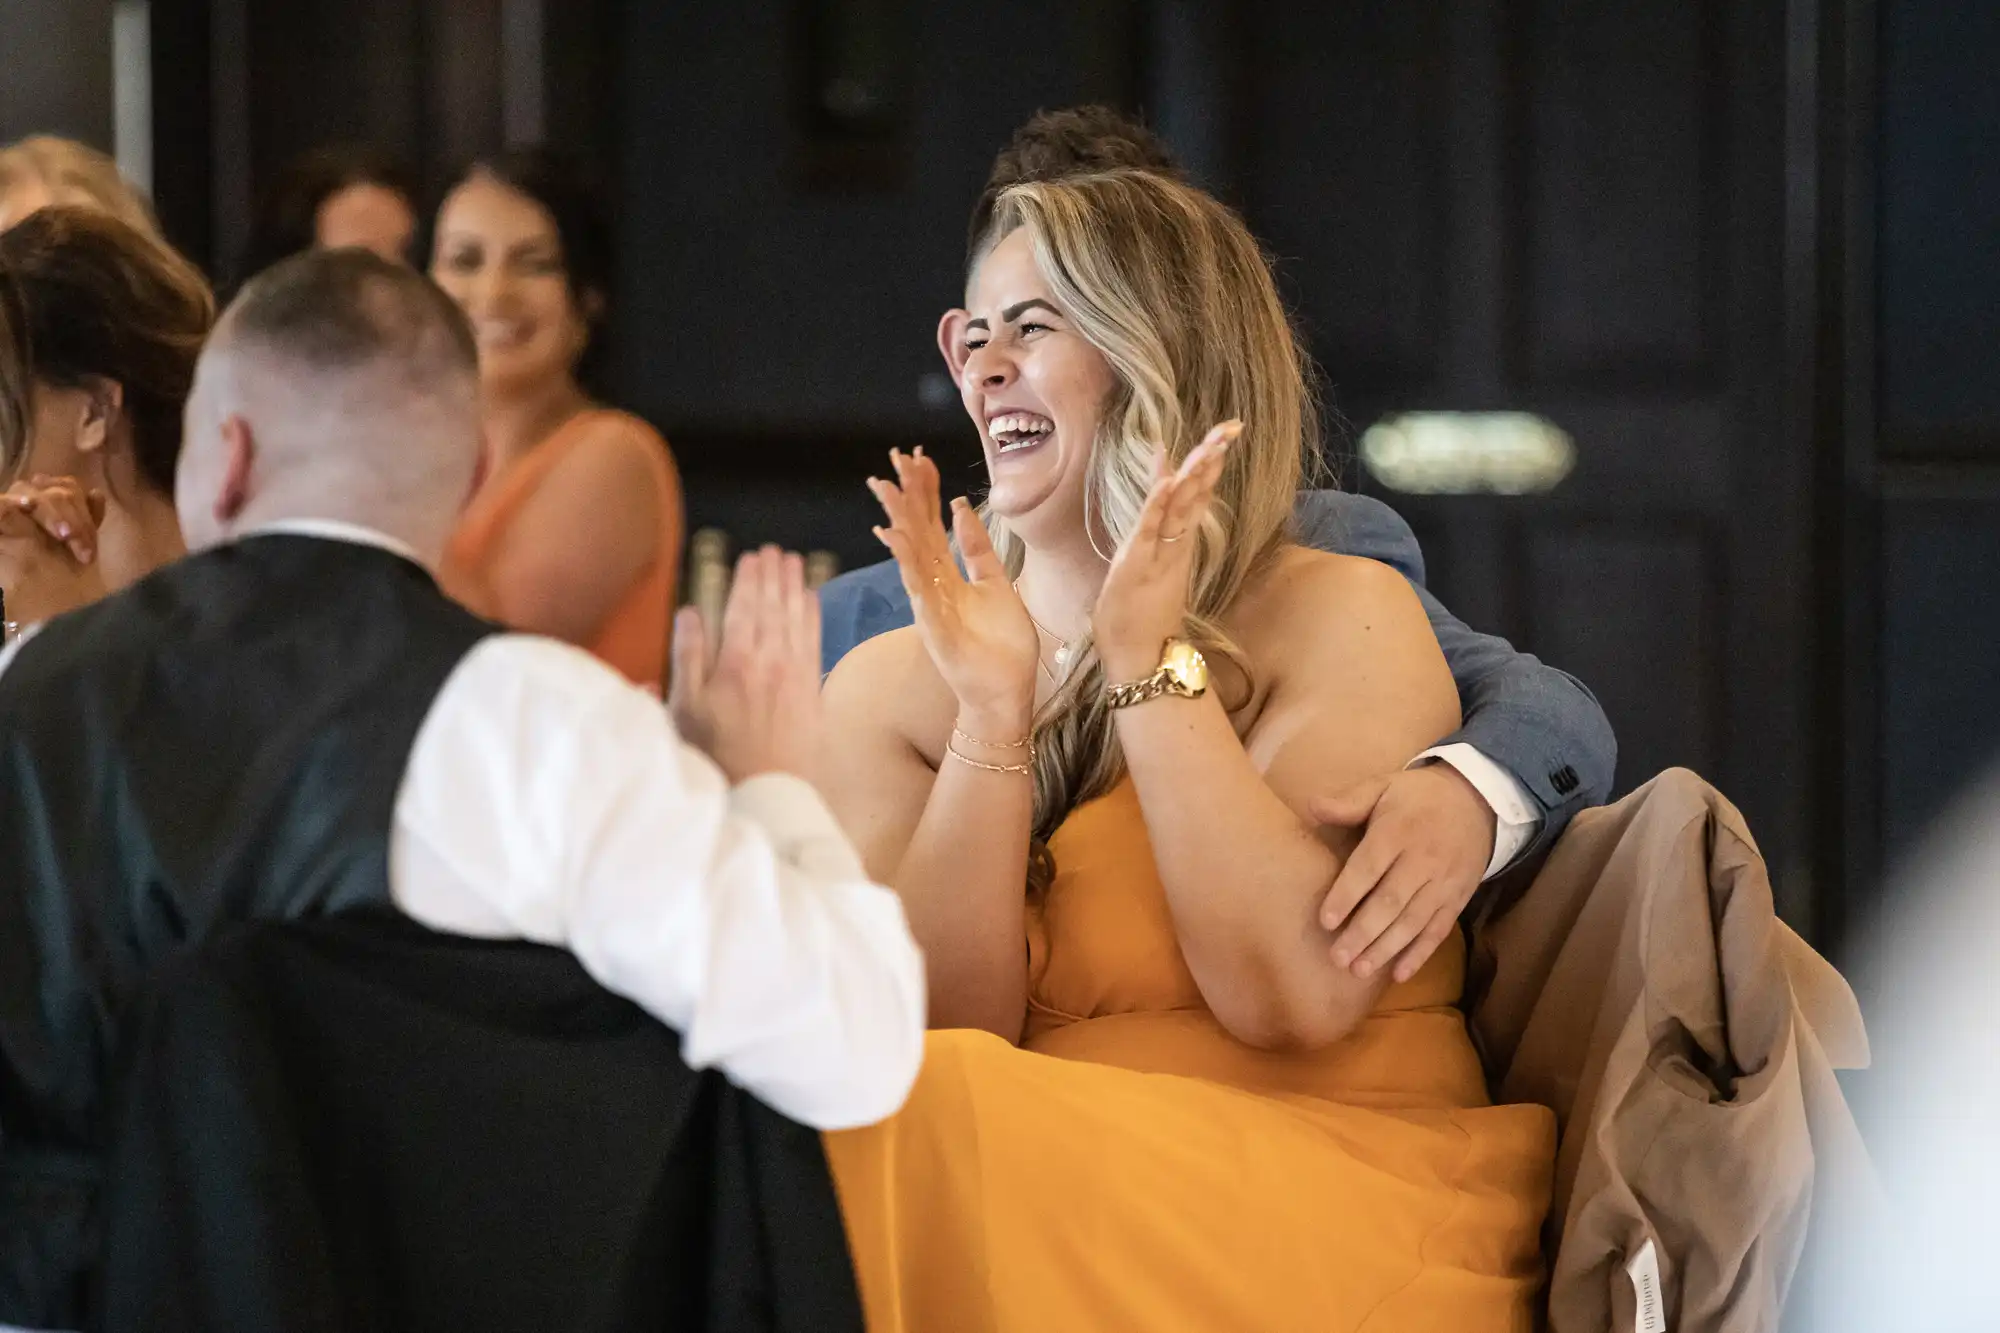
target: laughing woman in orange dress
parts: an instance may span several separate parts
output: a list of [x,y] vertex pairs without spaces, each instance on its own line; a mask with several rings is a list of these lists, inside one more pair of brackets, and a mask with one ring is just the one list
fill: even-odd
[[873,483],[918,621],[852,652],[830,678],[827,789],[877,877],[900,890],[930,966],[933,1033],[917,1092],[894,1119],[827,1140],[871,1326],[880,1333],[1058,1330],[1529,1330],[1554,1143],[1543,1108],[1491,1105],[1459,1010],[1464,946],[1449,943],[1407,984],[1336,968],[1318,907],[1349,846],[1317,837],[1302,813],[1312,796],[1402,765],[1458,726],[1456,690],[1415,595],[1391,569],[1293,545],[1285,525],[1317,439],[1300,355],[1264,259],[1236,216],[1202,193],[1138,172],[1120,172],[1010,190],[973,267],[965,312],[946,318],[966,408],[981,429],[991,484],[983,518],[958,500],[951,517],[967,573],[960,575],[939,517],[938,472],[923,457],[894,457],[895,480]]
[[605,311],[609,273],[609,227],[592,194],[563,159],[531,148],[475,166],[447,196],[437,218],[431,274],[464,307],[477,335],[486,437],[486,483],[474,498],[448,549],[442,573],[445,589],[473,610],[510,626],[563,639],[593,653],[636,683],[656,688],[664,685],[681,550],[683,515],[679,476],[665,442],[643,420],[594,403],[579,372]]

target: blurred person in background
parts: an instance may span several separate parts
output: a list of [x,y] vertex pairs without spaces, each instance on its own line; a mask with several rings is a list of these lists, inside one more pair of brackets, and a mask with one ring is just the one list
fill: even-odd
[[20,388],[25,412],[0,412],[0,481],[8,484],[0,506],[0,587],[6,594],[6,619],[22,625],[38,622],[117,590],[186,553],[174,506],[174,486],[183,433],[182,414],[199,353],[214,316],[209,286],[191,264],[154,239],[97,209],[53,205],[40,209],[0,236],[1,293],[15,337],[0,345],[0,378]]
[[386,154],[365,145],[335,145],[313,151],[291,162],[259,203],[239,280],[245,280],[281,259],[310,248],[364,248],[394,262],[410,263],[418,224],[415,187],[404,169]]
[[159,240],[157,221],[143,194],[122,177],[114,159],[80,142],[38,134],[0,148],[0,231],[4,231],[39,209],[53,204],[89,206],[110,214],[140,232]]
[[1893,1328],[1939,1333],[1982,1333],[2000,1326],[1994,1303],[1988,1227],[2000,1188],[2000,768],[1993,769],[1932,829],[1920,851],[1880,900],[1883,906],[1857,938],[1868,941],[1856,988],[1868,997],[1874,1063],[1853,1098],[1881,1175],[1886,1200],[1841,1238],[1845,1259],[1814,1275],[1815,1333],[1864,1333]]
[[608,303],[612,273],[609,222],[595,194],[571,165],[544,149],[515,151],[477,164],[449,191],[436,219],[430,272],[467,313],[478,339],[487,474],[447,552],[443,575],[447,589],[478,613],[514,628],[551,635],[589,650],[636,683],[659,690],[665,680],[682,545],[683,507],[678,472],[666,442],[645,422],[594,400],[587,368]]

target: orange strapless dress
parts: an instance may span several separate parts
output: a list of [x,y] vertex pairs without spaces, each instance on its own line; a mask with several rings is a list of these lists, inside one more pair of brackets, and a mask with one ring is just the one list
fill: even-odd
[[1464,945],[1454,937],[1410,983],[1393,987],[1351,1037],[1321,1052],[1262,1052],[1232,1039],[1209,1012],[1181,955],[1134,789],[1128,784],[1074,812],[1053,840],[1059,878],[1029,924],[1031,1014],[1023,1048],[982,1032],[933,1032],[924,1069],[906,1109],[877,1127],[828,1135],[827,1145],[873,1333],[1064,1333],[1105,1330],[1261,1333],[1530,1330],[1542,1273],[1539,1239],[1554,1159],[1554,1117],[1541,1106],[1492,1106],[1460,1011]]
[[[654,481],[662,514],[659,546],[653,561],[627,591],[584,648],[635,683],[662,690],[666,680],[672,619],[677,603],[683,520],[680,480],[667,443],[643,420],[608,409],[591,409],[578,413],[540,444],[488,481],[471,503],[453,535],[446,554],[446,567],[483,573],[520,508],[552,470],[588,437],[587,427],[612,418],[645,435],[652,448]],[[578,533],[576,540],[587,541],[588,534]]]

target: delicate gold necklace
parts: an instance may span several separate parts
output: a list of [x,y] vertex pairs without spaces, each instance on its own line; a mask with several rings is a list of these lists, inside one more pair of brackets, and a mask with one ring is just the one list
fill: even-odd
[[[1066,670],[1071,650],[1071,643],[1047,627],[1027,607],[1023,597],[1022,604],[1036,630],[1056,644],[1055,662],[1057,670]],[[1053,685],[1061,684],[1056,673],[1050,669],[1038,651],[1038,665]],[[1020,595],[1017,578],[1012,585],[1018,598]]]

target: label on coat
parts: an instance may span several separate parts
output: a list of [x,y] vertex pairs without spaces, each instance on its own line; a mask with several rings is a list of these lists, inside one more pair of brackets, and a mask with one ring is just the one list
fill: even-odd
[[1626,1272],[1633,1285],[1635,1301],[1633,1333],[1667,1333],[1657,1254],[1653,1240],[1648,1238],[1626,1265]]

